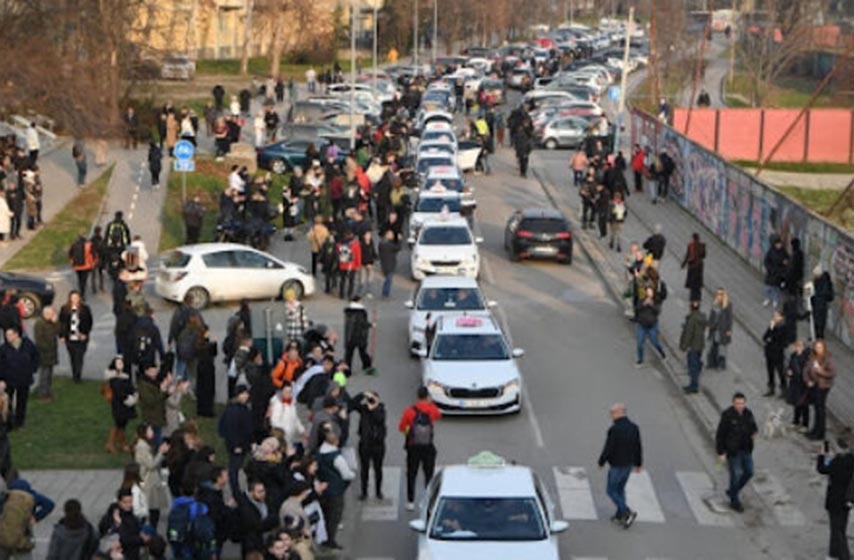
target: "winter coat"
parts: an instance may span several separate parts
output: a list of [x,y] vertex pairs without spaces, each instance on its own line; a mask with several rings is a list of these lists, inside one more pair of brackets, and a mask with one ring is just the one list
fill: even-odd
[[22,336],[20,345],[17,349],[7,342],[0,347],[0,379],[6,382],[8,387],[28,389],[32,385],[34,376],[39,364],[39,355],[35,345],[28,337]]
[[786,285],[789,290],[796,290],[803,282],[804,276],[805,258],[798,239],[793,239],[791,243],[792,252],[786,276]]
[[372,411],[364,401],[364,394],[358,394],[353,399],[353,410],[359,412],[360,418],[358,429],[360,447],[376,448],[384,446],[387,433],[385,404],[380,403]]
[[821,474],[830,476],[826,493],[825,504],[825,510],[832,512],[842,512],[848,510],[848,487],[854,473],[854,455],[849,452],[838,454],[827,462],[824,454],[819,454],[817,458],[817,471]]
[[378,250],[378,256],[382,273],[385,277],[394,274],[397,264],[397,255],[400,250],[399,244],[383,238],[379,243]]
[[121,426],[125,426],[129,421],[137,416],[136,408],[136,404],[138,400],[138,395],[129,375],[124,372],[117,372],[113,370],[108,370],[105,374],[105,379],[108,383],[112,392],[111,409],[111,413],[115,424]]
[[39,317],[36,321],[34,327],[34,341],[39,354],[39,366],[46,367],[54,366],[58,364],[58,339],[60,335],[60,324],[56,321],[47,321],[43,317]]
[[215,533],[218,545],[224,543],[233,532],[233,528],[239,521],[236,508],[232,508],[227,506],[224,500],[222,490],[218,490],[210,481],[203,481],[198,488],[196,496],[197,501],[206,505],[208,509],[208,515],[213,522],[216,528]]
[[134,461],[140,465],[141,487],[145,493],[149,509],[159,509],[165,512],[169,507],[169,498],[166,485],[161,474],[161,469],[164,457],[159,451],[155,455],[150,444],[144,440],[138,440],[134,448]]
[[609,429],[604,447],[597,462],[600,467],[608,464],[613,467],[641,467],[643,463],[641,438],[638,426],[624,416],[615,420]]
[[[77,329],[80,335],[86,335],[87,341],[93,325],[93,319],[89,305],[81,304],[78,310],[78,319],[79,323]],[[67,306],[63,306],[60,311],[59,315],[60,333],[61,338],[68,340],[71,334],[71,324],[73,312],[71,308]]]
[[811,304],[814,312],[818,315],[827,312],[829,305],[835,298],[833,283],[828,272],[823,272],[814,282],[814,294],[811,298]]
[[140,416],[143,421],[157,428],[163,428],[167,424],[166,415],[166,401],[168,397],[167,393],[161,391],[159,382],[150,380],[147,376],[141,376],[138,387]]
[[295,399],[290,403],[284,403],[280,395],[276,394],[269,400],[269,419],[271,427],[281,429],[284,433],[287,442],[292,445],[300,441],[300,439],[306,431],[304,426],[300,420],[297,413],[297,404]]
[[785,249],[781,247],[778,249],[772,246],[766,254],[764,258],[765,275],[764,282],[767,286],[781,287],[785,280],[789,265],[789,256]]
[[[357,271],[362,265],[361,244],[358,239],[355,238],[350,241],[344,241],[336,246],[336,253],[338,257],[338,269],[341,271]],[[341,262],[340,256],[342,252],[342,248],[346,244],[348,245],[351,253],[351,257],[350,262]]]
[[733,325],[733,319],[732,304],[730,303],[725,307],[721,307],[717,304],[713,304],[708,316],[708,339],[712,342],[717,342],[723,346],[730,344]]
[[0,196],[0,234],[5,235],[9,234],[11,227],[11,218],[13,214],[9,207],[5,196]]
[[653,303],[642,302],[638,305],[637,312],[637,321],[639,325],[645,328],[650,328],[656,325],[658,321],[658,317],[660,313],[660,305]]
[[240,449],[240,454],[247,454],[252,441],[253,431],[253,422],[251,409],[246,405],[242,405],[234,398],[226,407],[220,419],[218,427],[218,433],[225,441],[225,445],[227,450],[230,454],[237,453],[237,449]]
[[796,406],[807,404],[807,399],[809,391],[803,376],[805,366],[808,362],[811,353],[809,349],[806,349],[799,354],[793,352],[790,356],[786,372],[789,379],[787,399],[787,403],[791,405]]
[[84,519],[81,527],[72,529],[67,526],[63,517],[54,527],[50,540],[46,560],[90,560],[98,548],[98,537],[93,526]]
[[685,256],[682,263],[683,268],[687,267],[687,272],[685,284],[685,288],[690,289],[702,289],[703,285],[704,260],[706,255],[705,244],[700,242],[692,242],[688,246]]
[[346,346],[366,346],[371,325],[366,308],[360,302],[352,302],[344,309],[344,340]]
[[244,557],[248,551],[264,551],[263,539],[263,535],[274,528],[279,522],[275,511],[268,508],[267,515],[262,517],[261,512],[248,497],[245,493],[240,493],[236,499],[238,506],[238,518],[240,521],[240,533],[242,536],[242,548]]
[[706,319],[703,313],[698,310],[693,310],[687,316],[681,333],[679,346],[681,351],[690,352],[702,352],[705,344],[705,339]]
[[665,250],[666,240],[662,234],[656,233],[651,236],[644,242],[643,247],[647,252],[651,254],[654,260],[661,260]]
[[360,240],[360,248],[361,264],[366,266],[373,265],[377,257],[377,250],[375,244],[372,239],[369,243],[365,241],[364,236]]
[[753,452],[753,437],[759,431],[752,412],[746,407],[740,415],[731,405],[722,414],[716,433],[716,450],[718,455],[725,455],[731,457],[742,451]]
[[763,335],[764,350],[766,359],[780,364],[784,358],[785,349],[788,344],[786,330],[783,323],[779,323],[768,327]]
[[836,372],[830,357],[826,357],[824,367],[820,369],[818,365],[817,361],[814,357],[810,357],[805,366],[803,375],[804,379],[808,384],[812,384],[820,389],[830,389],[833,384]]

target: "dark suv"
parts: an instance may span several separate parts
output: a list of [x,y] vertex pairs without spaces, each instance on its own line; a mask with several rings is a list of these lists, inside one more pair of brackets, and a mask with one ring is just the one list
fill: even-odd
[[508,221],[505,230],[505,248],[508,252],[510,259],[515,262],[523,258],[544,258],[553,259],[566,264],[572,264],[573,248],[573,239],[569,223],[563,215],[557,210],[544,208],[531,208],[514,212]]

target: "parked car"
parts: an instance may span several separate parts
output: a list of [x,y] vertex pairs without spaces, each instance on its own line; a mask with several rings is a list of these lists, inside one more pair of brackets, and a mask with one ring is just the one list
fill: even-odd
[[157,294],[167,300],[180,302],[189,294],[191,307],[203,310],[210,302],[223,301],[233,301],[241,299],[266,299],[280,297],[289,290],[293,290],[298,298],[313,294],[315,290],[314,278],[305,268],[295,263],[283,261],[271,255],[244,245],[227,243],[205,243],[180,247],[161,255],[161,268],[156,278],[155,289]]
[[188,81],[194,79],[196,70],[196,66],[195,62],[186,56],[180,55],[172,55],[165,58],[161,66],[161,76],[163,79],[182,80]]
[[578,117],[572,116],[567,117],[558,117],[546,123],[540,128],[535,130],[535,141],[537,145],[542,146],[548,149],[554,149],[564,147],[576,147],[582,144],[586,137],[590,126],[588,122]]
[[52,304],[55,296],[55,292],[53,284],[39,277],[9,272],[0,272],[0,292],[5,292],[12,289],[16,289],[22,312],[23,318],[27,319],[33,317],[44,307]]
[[322,155],[327,145],[333,142],[341,148],[339,151],[338,162],[343,163],[349,151],[349,140],[347,136],[324,136],[313,138],[299,138],[283,140],[258,148],[256,158],[258,167],[280,174],[293,170],[297,166],[305,168],[312,163],[306,160],[306,150],[312,142]]
[[504,246],[508,253],[511,261],[517,261],[523,258],[543,258],[554,259],[566,264],[571,264],[573,255],[573,240],[572,233],[569,223],[563,215],[555,209],[541,208],[529,208],[515,212],[508,220],[505,230]]

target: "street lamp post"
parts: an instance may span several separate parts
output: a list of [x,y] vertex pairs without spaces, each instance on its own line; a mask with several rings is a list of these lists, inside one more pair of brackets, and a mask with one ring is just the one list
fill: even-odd
[[356,72],[356,0],[350,0],[351,20],[350,38],[351,48],[351,65],[350,72],[351,76],[350,93],[350,152],[353,156],[355,152],[355,94]]
[[438,0],[433,0],[434,9],[433,26],[432,53],[432,62],[435,67],[435,63],[436,65],[437,51],[438,29]]
[[379,0],[374,0],[373,7],[373,48],[372,67],[373,71],[372,78],[372,86],[375,96],[377,92],[377,82],[378,60],[378,18]]
[[417,68],[418,64],[418,50],[419,42],[418,17],[419,5],[418,0],[414,0],[413,27],[413,66]]

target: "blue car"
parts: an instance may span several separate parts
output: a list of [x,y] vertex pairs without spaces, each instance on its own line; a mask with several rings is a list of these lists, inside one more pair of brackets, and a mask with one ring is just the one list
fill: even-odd
[[291,171],[297,166],[306,169],[312,164],[307,160],[306,151],[310,144],[314,144],[320,154],[324,154],[326,147],[333,143],[340,147],[338,162],[342,164],[349,153],[349,139],[345,137],[319,137],[314,139],[307,138],[289,139],[282,140],[257,149],[257,163],[259,168],[268,170],[278,174],[282,174]]

